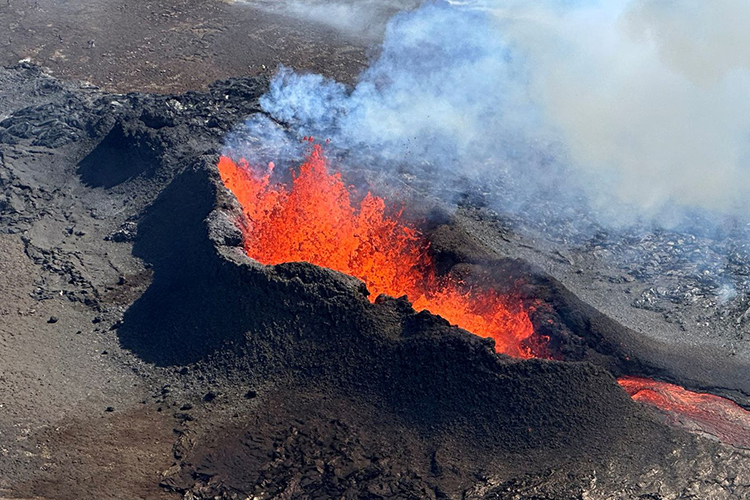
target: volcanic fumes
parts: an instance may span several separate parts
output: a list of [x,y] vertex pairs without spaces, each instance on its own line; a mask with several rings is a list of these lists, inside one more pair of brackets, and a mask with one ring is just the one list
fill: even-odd
[[218,167],[223,183],[236,196],[244,212],[244,247],[248,256],[266,265],[303,261],[338,271],[362,279],[370,292],[372,300],[382,294],[398,297],[406,295],[416,310],[427,310],[477,335],[494,338],[497,351],[514,357],[529,358],[541,355],[543,343],[535,334],[528,312],[520,303],[493,290],[470,287],[450,276],[439,276],[436,271],[427,240],[402,217],[402,211],[387,206],[385,200],[368,192],[360,202],[354,202],[353,191],[345,185],[339,174],[329,172],[327,160],[320,145],[315,145],[297,173],[293,173],[291,185],[272,182],[273,163],[263,172],[243,160],[236,162],[226,156],[221,158]]
[[[536,333],[527,309],[520,302],[498,292],[491,287],[471,287],[450,275],[438,275],[427,239],[403,216],[403,210],[388,206],[385,200],[368,192],[364,197],[358,197],[353,189],[345,184],[340,174],[331,172],[321,145],[314,145],[303,163],[292,173],[290,182],[275,182],[274,163],[262,169],[242,159],[236,161],[226,156],[221,157],[218,168],[222,181],[238,200],[245,216],[239,223],[244,233],[244,249],[248,256],[266,265],[304,261],[357,277],[367,285],[372,301],[382,294],[397,297],[406,295],[416,310],[427,310],[476,335],[493,338],[498,352],[519,358],[547,357],[548,353],[546,339]],[[636,400],[654,405],[688,428],[708,433],[736,446],[749,447],[747,436],[750,431],[750,413],[728,400],[715,396],[690,392],[678,386],[642,378],[624,377],[619,380],[620,385]]]

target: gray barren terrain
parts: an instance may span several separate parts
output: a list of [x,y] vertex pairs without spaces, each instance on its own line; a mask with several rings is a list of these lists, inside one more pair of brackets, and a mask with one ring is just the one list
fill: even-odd
[[[404,300],[384,298],[371,304],[357,280],[306,264],[263,266],[246,258],[234,220],[240,208],[219,182],[215,164],[227,133],[259,108],[258,100],[279,62],[352,82],[378,37],[379,24],[373,24],[359,40],[351,30],[320,21],[303,23],[294,8],[223,2],[56,2],[11,0],[0,5],[0,23],[7,38],[0,87],[0,498],[447,498],[749,498],[750,452],[665,424],[663,415],[626,397],[612,375],[641,374],[720,394],[750,409],[750,321],[747,282],[750,268],[740,234],[715,239],[668,233],[604,234],[584,242],[565,239],[565,225],[549,228],[474,202],[440,209],[448,214],[430,230],[434,248],[453,264],[492,270],[501,278],[522,275],[534,295],[558,305],[555,335],[567,335],[569,361],[518,361],[495,355],[491,345],[426,313],[416,313]],[[409,187],[421,196],[418,182]]]

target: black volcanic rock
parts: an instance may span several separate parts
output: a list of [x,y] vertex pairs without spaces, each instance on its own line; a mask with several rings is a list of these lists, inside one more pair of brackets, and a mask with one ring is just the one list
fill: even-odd
[[[190,429],[205,436],[187,454],[179,470],[165,481],[165,486],[204,498],[236,494],[280,495],[291,488],[300,495],[403,495],[409,497],[437,497],[469,480],[469,475],[492,472],[505,481],[520,473],[542,474],[546,467],[569,467],[583,477],[597,469],[592,463],[616,463],[634,478],[653,466],[661,469],[675,446],[694,446],[686,436],[663,426],[654,415],[629,399],[608,372],[591,364],[536,360],[518,361],[496,354],[491,341],[480,339],[426,313],[417,313],[402,299],[379,298],[374,304],[360,280],[304,263],[264,266],[247,258],[230,228],[241,214],[230,194],[221,186],[210,160],[203,168],[198,163],[175,180],[150,209],[139,230],[138,255],[154,265],[154,287],[181,291],[177,294],[146,292],[126,315],[124,343],[138,355],[159,364],[195,362],[209,379],[229,389],[240,373],[244,384],[227,390],[245,391],[244,387],[270,384],[277,389],[259,399],[268,405],[268,397],[285,400],[283,411],[272,405],[276,425],[260,431],[243,418],[217,434],[206,429],[218,424],[197,419]],[[455,454],[474,454],[474,460],[457,460],[451,479],[443,479],[445,467],[435,467],[428,450],[447,447]],[[410,459],[390,453],[392,433],[410,436],[409,450],[422,458]],[[205,193],[206,203],[192,205],[194,213],[178,210],[187,193]],[[339,440],[359,444],[342,455],[320,444]],[[336,471],[340,461],[367,472],[363,477]],[[377,461],[361,459],[374,453],[398,462],[385,468]],[[174,261],[167,241],[189,250]],[[373,418],[393,420],[390,425],[366,424]],[[182,316],[164,320],[163,313],[175,310]],[[247,413],[259,419],[265,410],[251,409]],[[174,216],[178,211],[186,218],[177,225]],[[191,270],[189,288],[184,280],[186,268]],[[486,490],[490,498],[500,490],[494,487]],[[573,486],[556,484],[557,492]],[[457,440],[467,445],[467,450],[453,444]]]

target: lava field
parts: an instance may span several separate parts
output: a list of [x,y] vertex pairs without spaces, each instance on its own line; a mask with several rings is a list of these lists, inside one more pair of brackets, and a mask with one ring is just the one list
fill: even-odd
[[746,228],[738,224],[717,235],[653,228],[606,229],[582,213],[538,217],[489,204],[493,191],[511,193],[512,184],[478,186],[458,179],[438,194],[429,184],[429,164],[385,172],[320,137],[298,134],[291,123],[273,120],[302,153],[297,159],[260,164],[226,142],[252,119],[269,117],[262,101],[274,84],[264,72],[220,80],[201,90],[186,90],[172,81],[164,93],[130,92],[75,81],[77,65],[60,79],[36,64],[23,62],[0,70],[0,499],[231,499],[352,498],[601,499],[750,499],[750,292],[743,277],[750,275]]

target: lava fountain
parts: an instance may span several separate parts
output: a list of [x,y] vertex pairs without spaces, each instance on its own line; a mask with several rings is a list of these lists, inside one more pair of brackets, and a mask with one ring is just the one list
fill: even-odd
[[[368,193],[356,204],[353,190],[345,185],[339,173],[331,173],[320,145],[315,145],[306,160],[292,176],[291,185],[272,182],[273,164],[262,170],[244,160],[234,161],[225,155],[219,160],[218,169],[225,186],[235,195],[243,210],[244,249],[249,257],[268,265],[302,261],[329,268],[361,279],[370,291],[372,300],[382,293],[396,297],[406,295],[416,310],[427,310],[474,334],[494,338],[497,352],[520,358],[543,357],[547,351],[545,341],[536,334],[527,310],[520,303],[489,288],[470,287],[450,276],[437,276],[426,238],[402,217],[402,211],[388,209],[384,199]],[[679,386],[643,378],[623,377],[617,381],[634,400],[654,405],[676,421],[692,430],[708,433],[736,446],[750,447],[750,412],[721,397],[691,392]]]
[[389,210],[383,198],[367,193],[359,204],[353,201],[352,193],[338,174],[330,173],[320,145],[315,145],[289,186],[272,183],[273,163],[260,173],[243,160],[236,162],[227,157],[221,157],[218,167],[223,183],[236,195],[246,218],[244,232],[244,247],[248,256],[264,264],[273,265],[286,262],[304,261],[357,277],[365,283],[373,299],[382,294],[398,297],[406,295],[416,310],[427,310],[472,333],[494,339],[497,351],[514,357],[527,358],[541,355],[544,343],[535,334],[528,312],[520,303],[489,289],[471,288],[451,276],[437,276],[427,240],[402,217],[402,212]]

